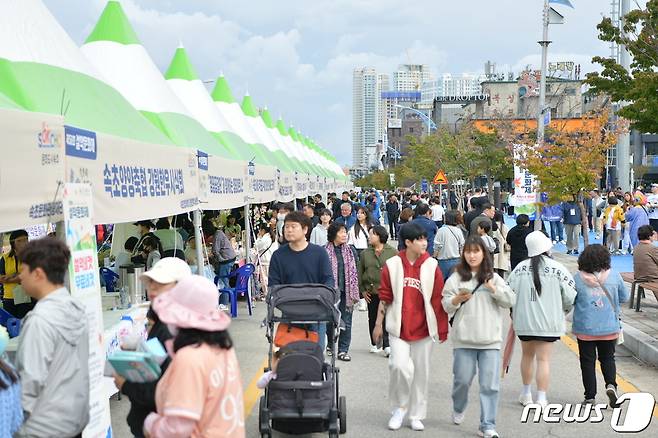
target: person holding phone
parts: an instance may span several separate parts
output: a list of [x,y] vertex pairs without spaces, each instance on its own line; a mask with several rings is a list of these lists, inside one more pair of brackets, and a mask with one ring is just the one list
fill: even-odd
[[453,404],[453,422],[459,426],[464,420],[469,390],[477,368],[478,372],[480,393],[480,435],[488,438],[499,437],[495,429],[499,395],[499,378],[501,370],[501,358],[500,351],[503,340],[503,309],[510,309],[515,303],[515,296],[512,290],[498,274],[494,273],[492,259],[484,242],[479,236],[472,236],[466,240],[460,262],[456,268],[455,274],[450,276],[443,289],[442,306],[451,317],[452,328],[451,337],[454,346],[453,371],[454,377],[452,394]]

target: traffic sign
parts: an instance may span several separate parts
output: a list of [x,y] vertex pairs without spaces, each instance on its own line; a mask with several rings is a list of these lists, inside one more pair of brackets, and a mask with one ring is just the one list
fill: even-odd
[[437,185],[438,184],[448,184],[448,180],[444,171],[442,170],[438,170],[433,180],[433,184]]

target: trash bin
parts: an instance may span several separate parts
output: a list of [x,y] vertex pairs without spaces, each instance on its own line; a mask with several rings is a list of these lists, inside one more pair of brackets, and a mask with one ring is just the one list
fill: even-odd
[[127,265],[123,265],[119,267],[119,274],[122,287],[127,291],[128,297],[130,304],[134,305],[142,303],[145,299],[145,290],[143,284],[140,279],[141,275],[145,272],[145,265],[141,264],[131,264]]

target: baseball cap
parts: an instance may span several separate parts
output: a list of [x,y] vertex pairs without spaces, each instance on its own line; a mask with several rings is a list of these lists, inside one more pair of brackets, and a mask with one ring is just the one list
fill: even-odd
[[191,275],[191,270],[188,264],[181,259],[174,257],[167,257],[161,259],[149,270],[144,273],[139,279],[144,279],[145,277],[162,284],[177,282]]

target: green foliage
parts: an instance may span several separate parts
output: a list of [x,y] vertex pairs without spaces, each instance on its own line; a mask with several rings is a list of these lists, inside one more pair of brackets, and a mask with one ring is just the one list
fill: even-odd
[[376,171],[361,178],[356,180],[354,183],[356,187],[369,188],[374,187],[380,189],[392,189],[390,182],[389,172],[385,171]]
[[591,85],[593,93],[607,94],[616,102],[628,102],[628,105],[619,111],[619,115],[631,121],[632,128],[645,132],[658,132],[658,0],[648,0],[645,9],[632,10],[624,19],[623,32],[614,26],[610,18],[604,18],[598,26],[600,40],[626,46],[632,57],[631,72],[627,71],[615,60],[598,56],[593,58],[593,62],[600,64],[604,68],[601,73],[591,73],[587,75],[587,83]]

